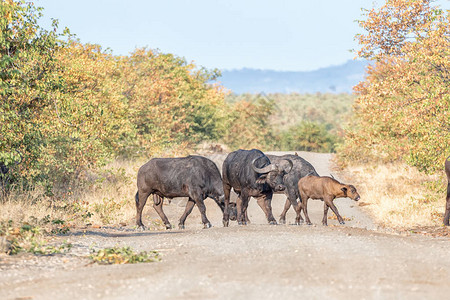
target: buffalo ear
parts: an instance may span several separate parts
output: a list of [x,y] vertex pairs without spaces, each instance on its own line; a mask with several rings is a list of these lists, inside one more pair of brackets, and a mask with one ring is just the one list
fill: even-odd
[[344,187],[340,189],[343,191],[346,195],[347,193],[347,187]]
[[267,175],[268,174],[264,174],[260,176],[256,181],[257,184],[264,184],[266,183]]

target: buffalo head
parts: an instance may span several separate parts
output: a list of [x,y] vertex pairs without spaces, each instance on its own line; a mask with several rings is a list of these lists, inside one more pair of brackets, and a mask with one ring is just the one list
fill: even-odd
[[[228,208],[228,212],[229,218],[231,221],[235,221],[237,218],[237,210],[236,203],[232,202],[230,202]],[[214,198],[215,197],[211,197],[216,200],[217,203],[222,210],[223,212],[225,209],[225,203],[224,199],[225,199],[224,195],[219,195],[221,196]]]
[[355,187],[352,185],[347,185],[341,189],[344,193],[346,197],[348,197],[353,200],[356,201],[360,200],[360,196],[357,191]]
[[237,212],[236,203],[232,202],[230,202],[229,205],[228,211],[230,220],[235,221],[237,220]]
[[256,167],[255,162],[264,156],[262,156],[253,160],[251,165],[253,170],[260,175],[255,183],[262,184],[266,183],[276,192],[285,190],[286,187],[283,183],[283,179],[284,175],[290,172],[293,166],[292,161],[288,159],[282,160],[287,162],[288,166],[283,167],[281,166],[285,164],[270,164],[262,168]]

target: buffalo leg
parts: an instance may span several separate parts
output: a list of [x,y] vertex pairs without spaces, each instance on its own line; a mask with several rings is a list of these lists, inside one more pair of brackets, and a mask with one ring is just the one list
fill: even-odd
[[308,199],[309,198],[306,194],[300,193],[301,204],[305,217],[305,223],[308,225],[312,225],[312,224],[309,217],[307,209],[307,205]]
[[329,207],[324,201],[324,214],[323,218],[322,223],[324,226],[327,226],[327,215]]
[[198,196],[197,195],[194,199],[201,214],[202,220],[203,225],[204,223],[204,228],[208,228],[212,227],[210,222],[207,218],[206,213],[206,207],[204,203],[204,199],[202,197]]
[[286,222],[286,214],[289,209],[291,205],[290,199],[286,198],[286,202],[285,203],[284,208],[280,216],[279,223],[281,224],[285,224]]
[[265,214],[269,223],[269,224],[274,225],[278,224],[277,223],[274,217],[273,218],[272,210],[271,206],[272,194],[266,194],[262,196],[258,198],[257,197],[257,202],[260,207],[261,207]]
[[237,208],[237,220],[239,225],[247,225],[246,218],[246,216],[245,216],[248,205],[249,197],[243,190],[238,197],[236,202]]
[[335,214],[340,224],[345,224],[344,220],[343,219],[340,215],[336,207],[333,202],[334,199],[324,199],[324,201],[331,209]]
[[229,214],[230,200],[230,196],[231,186],[225,183],[223,183],[224,195],[224,204],[223,219],[223,223],[224,227],[228,227],[229,225]]
[[159,196],[155,194],[153,196],[153,202],[154,200],[153,206],[156,211],[164,223],[167,230],[172,228],[170,223],[162,208],[163,204],[163,199]]
[[[292,203],[291,199],[292,191],[290,191],[289,187],[286,187],[286,189],[284,192],[286,196],[286,199],[283,211],[282,212],[279,220],[280,224],[285,224],[286,222],[286,214],[290,207]],[[293,197],[295,201],[295,194]],[[295,206],[294,207],[295,209]]]
[[183,214],[180,218],[179,223],[179,229],[185,229],[185,221],[187,217],[192,211],[195,204],[195,203],[190,197],[187,203],[185,210]]
[[446,208],[444,217],[444,221],[443,221],[445,226],[449,226],[450,210],[450,180],[447,187]]
[[248,211],[246,208],[245,213],[245,220],[247,223],[247,224],[251,223],[251,222],[248,216]]
[[304,221],[304,220],[301,215],[302,207],[302,202],[300,198],[298,199],[301,201],[299,201],[297,206],[295,210],[296,212],[296,214],[295,225],[299,225],[303,223]]
[[145,227],[142,221],[142,215],[143,209],[146,203],[147,199],[150,194],[141,192],[138,191],[135,196],[136,208],[136,223],[137,227],[141,229],[145,229]]
[[287,222],[285,220],[286,214],[292,204],[292,206],[296,213],[295,225],[299,225],[304,222],[303,218],[302,218],[300,213],[301,211],[301,203],[297,203],[298,193],[295,191],[288,187],[286,191],[286,194],[287,198],[285,204],[284,209],[280,217],[280,223],[286,224],[285,223]]

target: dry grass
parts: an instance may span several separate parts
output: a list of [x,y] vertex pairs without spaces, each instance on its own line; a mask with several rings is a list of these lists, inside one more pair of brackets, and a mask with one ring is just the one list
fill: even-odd
[[60,220],[67,224],[75,226],[95,225],[134,225],[135,211],[134,196],[136,192],[136,177],[138,169],[146,161],[115,161],[101,170],[94,172],[86,172],[81,176],[79,184],[65,192],[53,197],[46,196],[43,190],[38,189],[30,191],[13,191],[0,204],[0,222],[5,222],[12,220],[14,224],[21,224],[26,223],[36,225],[41,225],[56,220]]
[[419,172],[414,168],[409,167],[403,164],[388,164],[386,165],[368,165],[348,166],[343,175],[345,181],[354,184],[357,188],[361,196],[360,205],[371,214],[376,222],[381,225],[389,228],[404,229],[428,226],[441,226],[442,222],[443,213],[445,209],[445,193],[444,174],[440,174],[429,176]]
[[[136,210],[134,197],[137,190],[136,183],[136,178],[138,170],[149,158],[128,161],[116,160],[99,170],[86,172],[80,175],[79,182],[71,187],[55,191],[55,196],[50,197],[46,196],[43,189],[37,189],[30,191],[21,191],[13,190],[6,198],[0,199],[0,225],[10,221],[17,226],[25,223],[40,226],[47,224],[64,224],[64,226],[80,226],[129,225],[134,226]],[[158,156],[170,157],[185,156],[189,148],[179,147],[158,154]],[[151,229],[157,229],[164,228],[163,224],[158,219],[145,220]],[[148,216],[144,210],[144,218]]]

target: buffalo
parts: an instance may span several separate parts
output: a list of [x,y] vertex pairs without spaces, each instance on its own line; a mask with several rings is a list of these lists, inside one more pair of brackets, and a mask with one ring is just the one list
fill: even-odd
[[232,187],[238,195],[236,203],[237,213],[237,220],[239,225],[247,225],[247,220],[246,215],[248,204],[250,197],[255,197],[259,206],[262,208],[270,224],[278,224],[272,214],[271,201],[274,192],[282,191],[286,188],[283,182],[283,176],[291,171],[293,164],[291,160],[287,159],[283,160],[283,164],[272,164],[267,156],[262,151],[255,149],[250,150],[238,150],[230,153],[226,158],[223,164],[222,170],[223,182],[223,188],[225,196],[225,205],[223,217],[223,223],[226,228],[229,224],[229,218],[230,192]]
[[325,176],[324,177],[310,176],[305,176],[298,181],[298,188],[302,202],[302,206],[305,216],[306,224],[311,225],[307,210],[307,203],[309,198],[314,199],[319,199],[324,201],[324,214],[322,224],[326,226],[327,224],[327,216],[328,208],[331,208],[335,214],[340,224],[346,224],[333,203],[333,199],[341,197],[348,197],[355,201],[359,201],[360,197],[355,187],[351,185],[342,184],[333,178]]
[[1,190],[0,191],[1,193],[6,195],[10,186],[13,181],[13,180],[10,175],[12,169],[11,168],[17,167],[22,162],[23,158],[22,154],[16,149],[17,154],[19,155],[20,159],[15,161],[11,164],[8,166],[7,162],[1,161],[0,162],[0,186]]
[[301,202],[300,195],[298,189],[298,181],[302,178],[309,175],[315,176],[319,176],[314,167],[307,161],[301,157],[296,154],[294,155],[285,155],[279,156],[266,154],[272,163],[280,163],[284,160],[289,159],[293,164],[292,170],[288,173],[284,175],[283,180],[283,184],[285,185],[286,189],[283,191],[287,198],[285,204],[284,208],[280,216],[279,222],[282,224],[286,224],[286,214],[292,204],[297,214],[294,225],[299,225],[303,223],[303,219],[300,214],[302,208],[301,204],[296,203],[299,198]]
[[[179,221],[179,228],[184,230],[184,224],[187,217],[191,212],[196,203],[201,215],[204,228],[212,227],[206,216],[206,208],[203,200],[208,197],[213,198],[223,212],[225,208],[223,187],[219,169],[213,161],[201,156],[189,156],[180,158],[153,158],[141,167],[138,172],[137,179],[137,184],[138,190],[135,197],[136,205],[136,223],[139,228],[145,228],[142,222],[142,212],[148,197],[153,193],[153,206],[163,221],[167,229],[171,229],[171,225],[162,208],[164,198],[185,197],[189,198],[184,212]],[[226,209],[232,209],[229,205]]]
[[450,210],[450,156],[446,159],[445,164],[445,171],[447,178],[448,183],[447,187],[446,206],[444,218],[443,222],[445,226],[449,226]]

